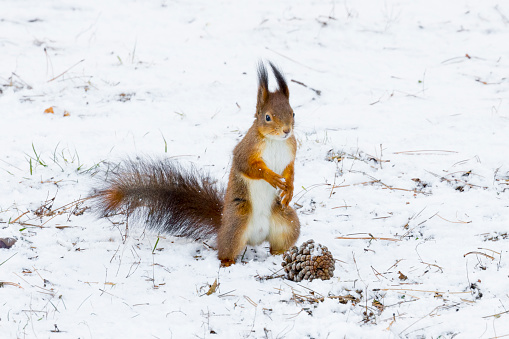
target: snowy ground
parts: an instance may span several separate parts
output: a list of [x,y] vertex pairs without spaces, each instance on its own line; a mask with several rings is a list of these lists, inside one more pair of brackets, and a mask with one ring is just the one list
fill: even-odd
[[[509,336],[509,159],[509,5],[502,1],[439,0],[419,1],[257,1],[57,1],[13,0],[0,3],[0,186],[0,236],[18,239],[11,249],[0,249],[0,338],[496,338]],[[334,280],[296,283],[278,277],[282,256],[269,256],[267,246],[248,248],[241,264],[220,270],[213,241],[197,242],[155,234],[138,225],[126,226],[123,219],[97,219],[84,199],[108,168],[127,156],[179,157],[184,162],[192,162],[226,183],[232,149],[253,121],[256,90],[256,62],[261,58],[271,59],[286,72],[296,116],[298,141],[294,202],[302,224],[300,243],[310,238],[327,246],[338,261]],[[214,293],[206,295],[216,278],[219,285]],[[54,113],[43,113],[52,106]]]

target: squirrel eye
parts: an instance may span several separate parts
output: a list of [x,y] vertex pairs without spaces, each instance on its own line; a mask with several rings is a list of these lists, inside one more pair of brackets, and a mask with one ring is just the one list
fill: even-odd
[[265,118],[267,122],[271,121],[271,117],[267,114],[265,117]]
[[295,113],[293,113],[293,117],[295,117]]

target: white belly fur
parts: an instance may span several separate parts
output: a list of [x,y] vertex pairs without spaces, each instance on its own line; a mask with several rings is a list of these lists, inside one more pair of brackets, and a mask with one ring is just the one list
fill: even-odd
[[[251,245],[258,245],[267,239],[269,234],[270,224],[271,208],[277,193],[276,189],[272,187],[269,183],[262,179],[255,180],[246,178],[247,185],[249,189],[252,212],[248,225],[246,234],[247,238],[247,243]],[[262,158],[267,166],[273,171],[281,175],[284,170],[292,160],[292,152],[286,140],[282,141],[278,140],[267,140],[265,147],[262,153]]]

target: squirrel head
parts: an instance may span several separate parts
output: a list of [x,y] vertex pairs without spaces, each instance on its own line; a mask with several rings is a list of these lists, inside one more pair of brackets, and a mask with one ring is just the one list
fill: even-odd
[[261,61],[258,66],[258,80],[259,84],[258,89],[257,102],[255,118],[255,124],[260,134],[267,138],[278,140],[284,140],[288,138],[293,134],[294,122],[294,113],[289,102],[289,90],[285,79],[279,69],[270,62],[269,63],[277,82],[279,88],[274,92],[268,91],[268,74],[264,64]]

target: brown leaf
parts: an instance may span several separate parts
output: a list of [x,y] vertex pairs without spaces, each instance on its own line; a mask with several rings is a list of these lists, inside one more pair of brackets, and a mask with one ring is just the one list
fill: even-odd
[[211,285],[209,289],[206,293],[208,295],[210,295],[216,292],[218,286],[217,279],[216,279],[212,285]]
[[47,108],[45,111],[44,109],[44,113],[49,113],[54,114],[54,110],[53,107],[51,107]]
[[400,271],[398,271],[399,275],[399,279],[402,280],[406,280],[409,278]]

